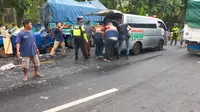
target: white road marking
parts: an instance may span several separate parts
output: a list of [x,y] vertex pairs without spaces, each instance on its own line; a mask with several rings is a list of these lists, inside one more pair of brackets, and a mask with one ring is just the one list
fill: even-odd
[[95,94],[91,96],[86,97],[72,102],[59,106],[48,110],[42,111],[45,112],[56,112],[69,108],[73,106],[78,105],[82,103],[84,103],[91,100],[104,96],[118,91],[118,89],[114,88],[100,93]]

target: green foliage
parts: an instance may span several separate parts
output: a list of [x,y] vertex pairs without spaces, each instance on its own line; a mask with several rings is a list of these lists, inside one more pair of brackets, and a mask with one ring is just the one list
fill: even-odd
[[[184,21],[184,18],[186,6],[188,0],[98,0],[101,2],[109,9],[113,9],[122,11],[123,13],[127,13],[141,15],[147,15],[145,14],[152,15],[156,15],[159,17],[158,18],[162,19],[166,22],[171,25],[174,23],[180,23]],[[19,24],[20,24],[22,19],[24,18],[28,18],[32,20],[34,22],[39,22],[40,20],[40,13],[39,6],[40,6],[45,2],[48,0],[0,0],[0,5],[5,7],[0,7],[0,16],[2,11],[3,13],[4,8],[11,7],[15,8],[17,12],[18,25]],[[76,0],[79,1],[86,1],[84,0]],[[91,0],[87,0],[89,1]]]
[[147,15],[145,14],[152,15],[157,15],[158,18],[162,19],[166,22],[171,26],[174,24],[172,23],[182,23],[184,18],[186,5],[187,4],[187,0],[99,0],[104,4],[106,4],[107,8],[112,9],[116,9],[121,11],[125,13],[135,14],[140,15]]

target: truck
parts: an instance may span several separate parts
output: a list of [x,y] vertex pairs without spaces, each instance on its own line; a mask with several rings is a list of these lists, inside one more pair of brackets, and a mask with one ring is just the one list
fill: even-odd
[[[46,34],[45,35],[45,31],[44,27],[39,24],[35,24],[34,26],[33,24],[33,29],[31,30],[37,29],[41,29],[38,31],[34,32],[34,36],[36,41],[36,44],[38,48],[40,51],[41,52],[50,52],[54,43],[54,41],[51,37],[50,35]],[[0,37],[0,57],[2,58],[6,58],[12,55],[9,55],[5,54],[5,52],[3,42],[3,38],[4,38],[1,34]],[[16,50],[16,36],[17,38],[16,34],[12,34],[11,39],[11,43],[13,48],[14,54]],[[23,29],[22,27],[21,29]]]
[[200,52],[200,0],[189,0],[187,4],[186,14],[185,18],[185,22],[184,29],[183,38],[187,43],[187,51],[190,53],[195,54],[199,54]]

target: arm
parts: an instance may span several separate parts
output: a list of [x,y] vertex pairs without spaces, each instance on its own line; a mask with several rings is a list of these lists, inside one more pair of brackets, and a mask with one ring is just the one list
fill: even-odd
[[88,40],[87,35],[86,35],[84,26],[81,26],[81,30],[83,35],[83,37],[86,42],[87,44],[88,42]]
[[131,28],[128,24],[128,29],[131,30],[132,28],[132,26]]
[[16,51],[17,53],[16,54],[19,59],[20,56],[20,49],[21,37],[20,33],[18,33],[16,39]]
[[16,54],[19,59],[20,55],[20,43],[16,43],[16,46],[17,54]]
[[61,30],[66,26],[64,25],[67,23],[65,23],[58,29]]
[[37,53],[39,56],[40,53],[35,42],[34,41],[34,45]]
[[58,29],[61,30],[64,28],[64,25],[63,25]]

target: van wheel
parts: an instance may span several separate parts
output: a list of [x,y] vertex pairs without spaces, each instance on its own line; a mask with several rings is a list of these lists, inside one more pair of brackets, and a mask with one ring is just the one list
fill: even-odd
[[141,47],[140,43],[135,43],[133,46],[132,52],[134,55],[138,55],[141,51]]
[[158,44],[157,49],[159,51],[163,50],[164,43],[161,39]]
[[0,48],[0,57],[5,58],[7,58],[11,55],[5,54],[5,50],[3,46],[1,47]]

